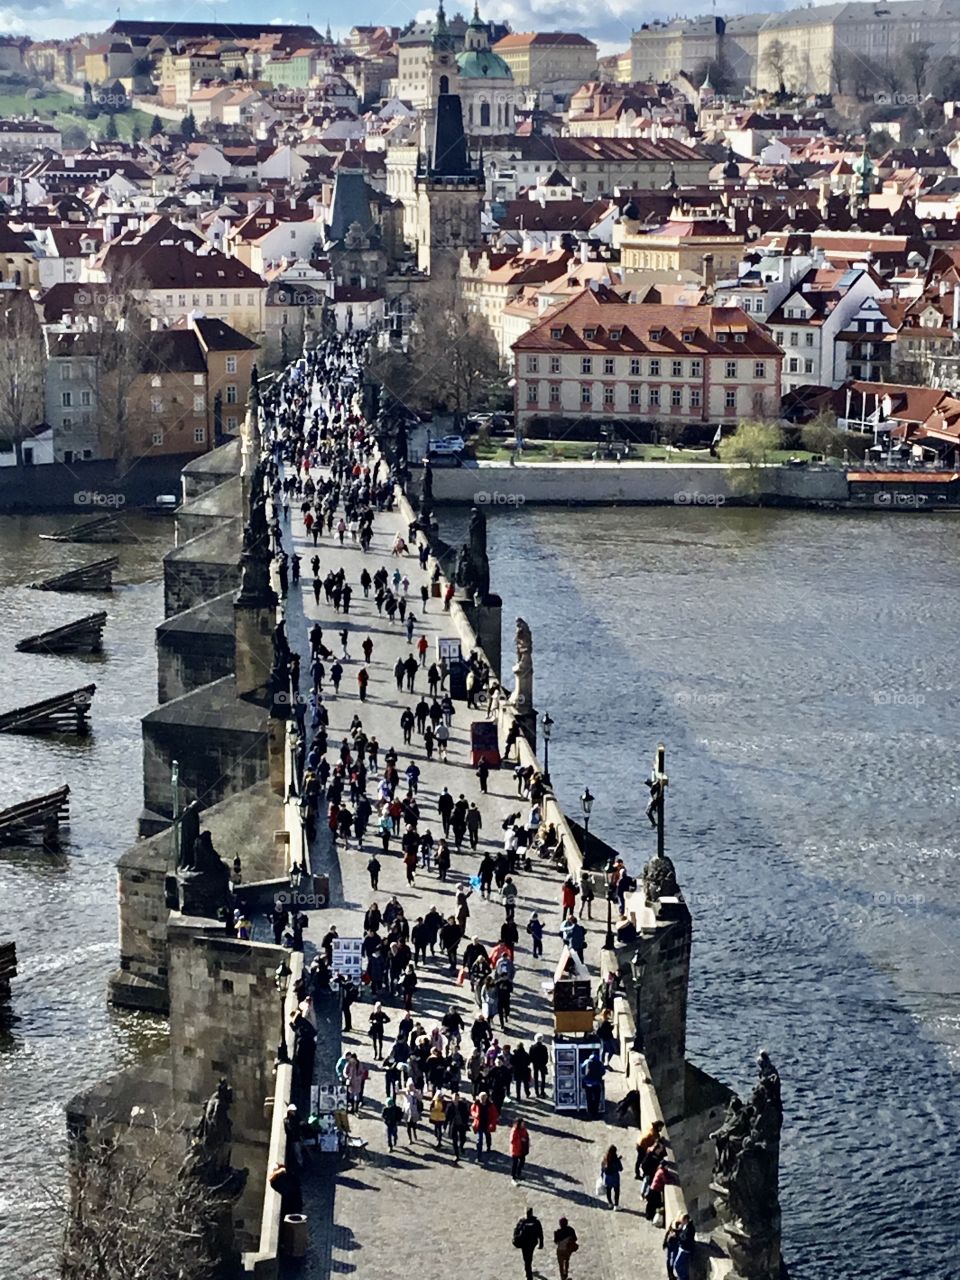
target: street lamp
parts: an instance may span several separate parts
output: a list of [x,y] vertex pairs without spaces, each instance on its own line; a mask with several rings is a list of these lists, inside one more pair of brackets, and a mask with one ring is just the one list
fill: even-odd
[[291,970],[284,959],[278,966],[275,972],[274,981],[279,995],[280,1009],[280,1036],[277,1053],[277,1064],[288,1064],[290,1059],[287,1047],[285,1011],[286,1000],[291,974]]
[[586,863],[589,834],[589,821],[594,801],[594,797],[586,787],[581,795],[580,800],[581,807],[584,819],[584,830],[585,836],[583,850],[584,860]]
[[300,863],[294,860],[289,871],[289,881],[291,889],[295,891],[299,889],[301,883],[303,872]]
[[612,876],[614,865],[614,860],[612,856],[605,869],[606,881],[607,926],[604,944],[604,948],[609,951],[615,949],[615,941],[612,924],[612,902],[615,894]]
[[641,1026],[641,991],[644,974],[646,967],[646,959],[638,950],[631,959],[630,966],[634,986],[635,998],[635,1033],[633,1047],[634,1052],[644,1054],[643,1036]]
[[541,719],[541,727],[544,744],[544,781],[549,783],[550,779],[549,774],[549,744],[554,723],[548,712],[545,712]]

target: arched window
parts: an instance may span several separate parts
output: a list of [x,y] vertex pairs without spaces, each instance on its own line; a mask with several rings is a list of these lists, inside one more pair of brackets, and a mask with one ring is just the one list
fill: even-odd
[[480,127],[489,127],[491,118],[489,103],[485,102],[480,105]]
[[444,95],[449,94],[449,79],[447,75],[441,75],[439,83],[439,92]]

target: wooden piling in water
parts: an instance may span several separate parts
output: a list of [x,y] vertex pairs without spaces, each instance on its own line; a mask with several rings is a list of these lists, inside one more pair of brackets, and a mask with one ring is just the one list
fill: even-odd
[[106,610],[73,621],[56,628],[27,637],[17,643],[16,648],[19,652],[56,654],[74,652],[85,652],[98,653],[102,651],[102,636],[107,617]]
[[20,802],[0,811],[0,843],[19,843],[25,841],[38,830],[42,831],[44,847],[54,850],[59,849],[59,828],[68,816],[70,788],[66,784],[55,791]]
[[89,728],[87,719],[96,685],[91,684],[0,714],[0,733],[63,733],[74,732],[85,735]]
[[119,564],[119,557],[114,556],[93,562],[40,581],[29,584],[33,589],[53,591],[112,591],[112,574]]
[[93,543],[99,542],[104,543],[122,541],[123,537],[117,523],[117,514],[113,512],[83,521],[70,526],[66,529],[53,533],[43,533],[38,536],[44,540],[58,542]]

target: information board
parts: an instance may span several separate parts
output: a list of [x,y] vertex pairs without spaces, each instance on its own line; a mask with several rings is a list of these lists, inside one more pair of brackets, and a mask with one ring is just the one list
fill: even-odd
[[332,941],[332,960],[331,967],[332,973],[342,973],[354,983],[360,983],[363,968],[362,943],[362,938],[337,938]]

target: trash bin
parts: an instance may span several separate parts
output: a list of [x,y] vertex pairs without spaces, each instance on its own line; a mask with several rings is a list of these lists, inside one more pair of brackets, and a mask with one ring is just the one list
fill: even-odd
[[329,907],[330,897],[329,875],[320,873],[322,874],[313,874],[313,892],[314,900],[311,906],[320,907]]
[[282,1227],[281,1252],[292,1258],[301,1258],[305,1256],[308,1248],[309,1238],[307,1217],[302,1214],[288,1214],[283,1218]]

